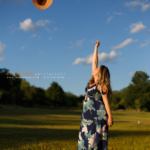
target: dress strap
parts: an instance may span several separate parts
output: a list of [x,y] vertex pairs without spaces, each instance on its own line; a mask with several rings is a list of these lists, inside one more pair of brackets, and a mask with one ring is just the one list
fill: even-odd
[[98,84],[100,88],[100,93],[104,95],[105,94],[107,93],[105,92],[103,92],[100,84],[99,85],[99,81],[98,80]]
[[102,93],[102,90],[101,85],[99,85],[101,93]]

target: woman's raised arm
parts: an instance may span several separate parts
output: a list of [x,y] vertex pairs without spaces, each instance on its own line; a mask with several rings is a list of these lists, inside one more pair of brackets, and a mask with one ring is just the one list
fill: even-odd
[[98,46],[101,44],[99,43],[101,42],[97,41],[96,40],[95,45],[96,43],[93,56],[92,65],[92,72],[95,72],[93,71],[97,68],[98,62]]

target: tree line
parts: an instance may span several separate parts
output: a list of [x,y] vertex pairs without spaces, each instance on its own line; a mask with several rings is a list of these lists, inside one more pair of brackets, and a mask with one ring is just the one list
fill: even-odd
[[[9,75],[10,78],[7,78],[7,73],[9,73],[9,70],[5,68],[1,68],[3,69],[0,69],[0,104],[8,104],[25,106],[29,107],[38,106],[36,105],[43,106],[49,106],[54,107],[56,106],[79,107],[81,108],[83,103],[84,97],[85,95],[76,96],[76,95],[70,92],[65,92],[61,86],[56,82],[52,82],[50,86],[45,90],[45,89],[32,86],[24,79],[20,78],[20,76],[15,74],[16,75]],[[143,110],[146,111],[150,111],[150,84],[149,75],[146,73],[142,71],[136,71],[129,85],[123,89],[119,91],[112,91],[112,95],[109,99],[109,101],[110,105],[113,110],[122,109],[135,109],[139,111]]]
[[132,78],[131,83],[126,87],[119,91],[113,91],[112,97],[110,97],[109,101],[112,108],[115,109],[134,109],[138,111],[142,111],[140,110],[146,111],[150,111],[150,84],[149,75],[146,73],[142,71],[136,71],[133,77]]
[[29,107],[38,106],[49,106],[53,107],[58,106],[71,106],[76,107],[81,103],[84,98],[84,96],[83,95],[77,96],[70,92],[64,92],[64,91],[60,85],[56,82],[52,82],[50,86],[46,90],[42,88],[33,86],[31,86],[29,82],[25,81],[27,80],[23,78],[23,79],[18,75],[17,74],[13,75],[9,75],[9,79],[8,76],[9,70],[5,68],[1,68],[3,69],[0,69],[0,104],[8,104],[25,106]]

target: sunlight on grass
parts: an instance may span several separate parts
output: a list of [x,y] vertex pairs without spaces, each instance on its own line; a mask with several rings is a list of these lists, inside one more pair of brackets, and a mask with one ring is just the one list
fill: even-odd
[[[21,150],[77,150],[78,135],[80,126],[81,112],[83,110],[73,109],[53,109],[31,108],[24,108],[17,106],[17,108],[12,106],[8,106],[2,105],[0,111],[0,149],[14,150],[18,149]],[[138,112],[131,110],[133,111],[112,111],[114,121],[114,125],[109,128],[108,150],[150,150],[150,141],[149,143],[150,135],[150,112]],[[137,123],[140,119],[140,124]]]

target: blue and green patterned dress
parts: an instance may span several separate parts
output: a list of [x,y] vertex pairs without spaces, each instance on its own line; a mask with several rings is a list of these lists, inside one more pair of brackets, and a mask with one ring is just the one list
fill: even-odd
[[[102,96],[98,89],[97,88],[97,84],[95,84],[89,87],[89,81],[85,89],[86,94],[83,102],[83,106],[81,116],[80,128],[78,138],[78,150],[107,150],[108,144],[108,127],[109,127],[107,123],[108,117],[107,110],[106,112],[105,106],[103,101]],[[103,93],[101,94],[106,94],[107,93]]]

